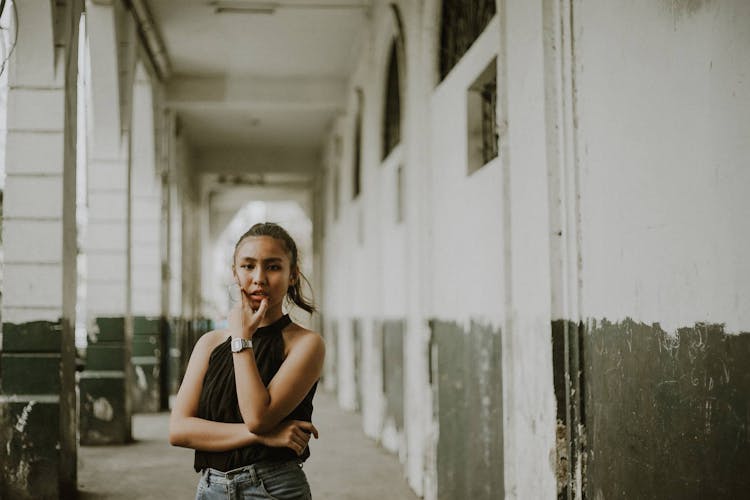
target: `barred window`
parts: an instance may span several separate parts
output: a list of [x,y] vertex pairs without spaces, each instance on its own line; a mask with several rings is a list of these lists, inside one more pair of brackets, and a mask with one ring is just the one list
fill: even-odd
[[357,103],[355,122],[354,138],[353,179],[353,198],[357,198],[361,191],[361,145],[363,101],[363,93],[361,89],[357,87],[356,91]]
[[334,221],[338,220],[340,204],[341,204],[340,195],[340,171],[341,153],[342,145],[340,136],[336,135],[334,139],[333,172],[333,211]]
[[400,98],[398,58],[397,44],[394,39],[391,45],[391,49],[389,57],[388,70],[386,83],[385,104],[383,127],[383,160],[389,154],[400,141]]
[[440,68],[440,80],[443,80],[483,31],[496,12],[495,0],[443,0],[442,4],[439,64]]
[[483,85],[479,91],[481,98],[482,147],[483,163],[487,163],[498,155],[498,138],[496,116],[497,86],[496,75],[492,75],[492,79]]
[[404,178],[403,165],[399,165],[396,171],[396,200],[395,215],[396,213],[395,221],[397,224],[403,222],[404,218]]
[[497,82],[496,59],[493,59],[484,69],[468,89],[467,96],[467,128],[468,174],[472,173],[498,156],[498,149],[499,137],[497,121]]

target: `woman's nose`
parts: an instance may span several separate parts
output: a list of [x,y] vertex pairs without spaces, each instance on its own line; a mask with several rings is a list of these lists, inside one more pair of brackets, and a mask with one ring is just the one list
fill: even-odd
[[253,273],[252,278],[254,283],[263,283],[264,281],[264,275],[262,271],[259,267],[256,267],[256,268]]

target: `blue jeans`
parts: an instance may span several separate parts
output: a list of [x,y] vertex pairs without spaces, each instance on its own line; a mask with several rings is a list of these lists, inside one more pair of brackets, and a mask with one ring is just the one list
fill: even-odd
[[284,462],[262,462],[224,472],[209,468],[202,469],[196,495],[196,500],[217,500],[221,499],[232,500],[238,499],[265,500],[311,500],[311,492],[301,463],[295,460]]

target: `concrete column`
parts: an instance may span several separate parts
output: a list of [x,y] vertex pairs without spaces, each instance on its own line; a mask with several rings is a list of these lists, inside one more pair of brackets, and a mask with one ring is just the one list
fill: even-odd
[[139,63],[136,68],[135,85],[133,93],[133,121],[132,134],[133,138],[131,184],[131,235],[129,244],[132,252],[132,279],[131,298],[134,320],[133,327],[132,362],[135,373],[132,390],[134,412],[154,412],[160,409],[162,387],[161,382],[161,354],[164,349],[161,337],[161,255],[160,251],[161,211],[161,179],[156,175],[155,162],[154,123],[151,82],[143,65]]
[[545,71],[552,71],[545,63],[544,5],[540,2],[533,5],[521,0],[506,0],[498,7],[500,26],[500,48],[498,93],[499,123],[508,122],[507,142],[500,141],[503,166],[504,260],[506,317],[502,347],[504,477],[505,498],[550,498],[556,495],[555,465],[555,407],[550,336],[551,293],[539,293],[551,288],[549,184],[548,158],[555,153],[546,142],[546,106]]
[[167,173],[163,191],[168,201],[166,207],[168,224],[167,245],[166,274],[168,293],[168,301],[167,310],[170,326],[170,337],[169,341],[171,362],[170,367],[174,376],[170,375],[170,384],[171,392],[176,392],[187,364],[189,349],[187,342],[189,324],[184,320],[182,302],[182,262],[183,256],[182,227],[182,213],[179,190],[177,185],[179,156],[180,150],[178,146],[177,127],[177,119],[173,112],[169,112],[166,121],[167,147]]
[[85,371],[80,376],[80,444],[101,444],[124,443],[131,439],[131,404],[127,388],[130,359],[130,256],[129,238],[130,146],[129,132],[121,128],[119,88],[119,45],[115,29],[115,13],[112,5],[98,5],[90,3],[87,12],[87,26],[91,56],[91,82],[92,118],[88,156],[88,230],[86,242],[89,340]]
[[[75,494],[77,466],[74,326],[76,291],[76,93],[79,3],[74,1],[59,7],[45,0],[15,2],[19,29],[17,42],[8,66],[9,80],[6,161],[7,166],[2,229],[4,245],[2,296],[2,348],[0,355],[0,498],[48,498],[69,497]],[[53,32],[53,26],[61,26],[60,30]]]
[[127,387],[127,371],[130,355],[127,328],[130,258],[128,241],[129,183],[127,150],[123,147],[106,157],[102,154],[89,159],[89,225],[86,246],[88,269],[88,312],[89,334],[86,358],[86,370],[81,374],[80,383],[81,412],[80,431],[80,444],[111,444],[128,442],[131,437],[131,413]]

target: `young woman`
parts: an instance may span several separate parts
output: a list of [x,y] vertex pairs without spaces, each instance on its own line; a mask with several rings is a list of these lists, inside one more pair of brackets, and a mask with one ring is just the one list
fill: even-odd
[[229,314],[228,329],[207,332],[196,343],[171,413],[169,434],[170,444],[195,449],[195,470],[201,473],[196,499],[234,498],[311,499],[311,492],[301,464],[311,455],[307,444],[312,434],[318,439],[318,431],[311,422],[313,398],[323,366],[325,347],[321,336],[292,322],[282,308],[285,297],[312,314],[314,307],[301,294],[300,280],[304,278],[299,269],[296,244],[284,229],[273,223],[255,224],[235,245],[232,268],[241,299]]

